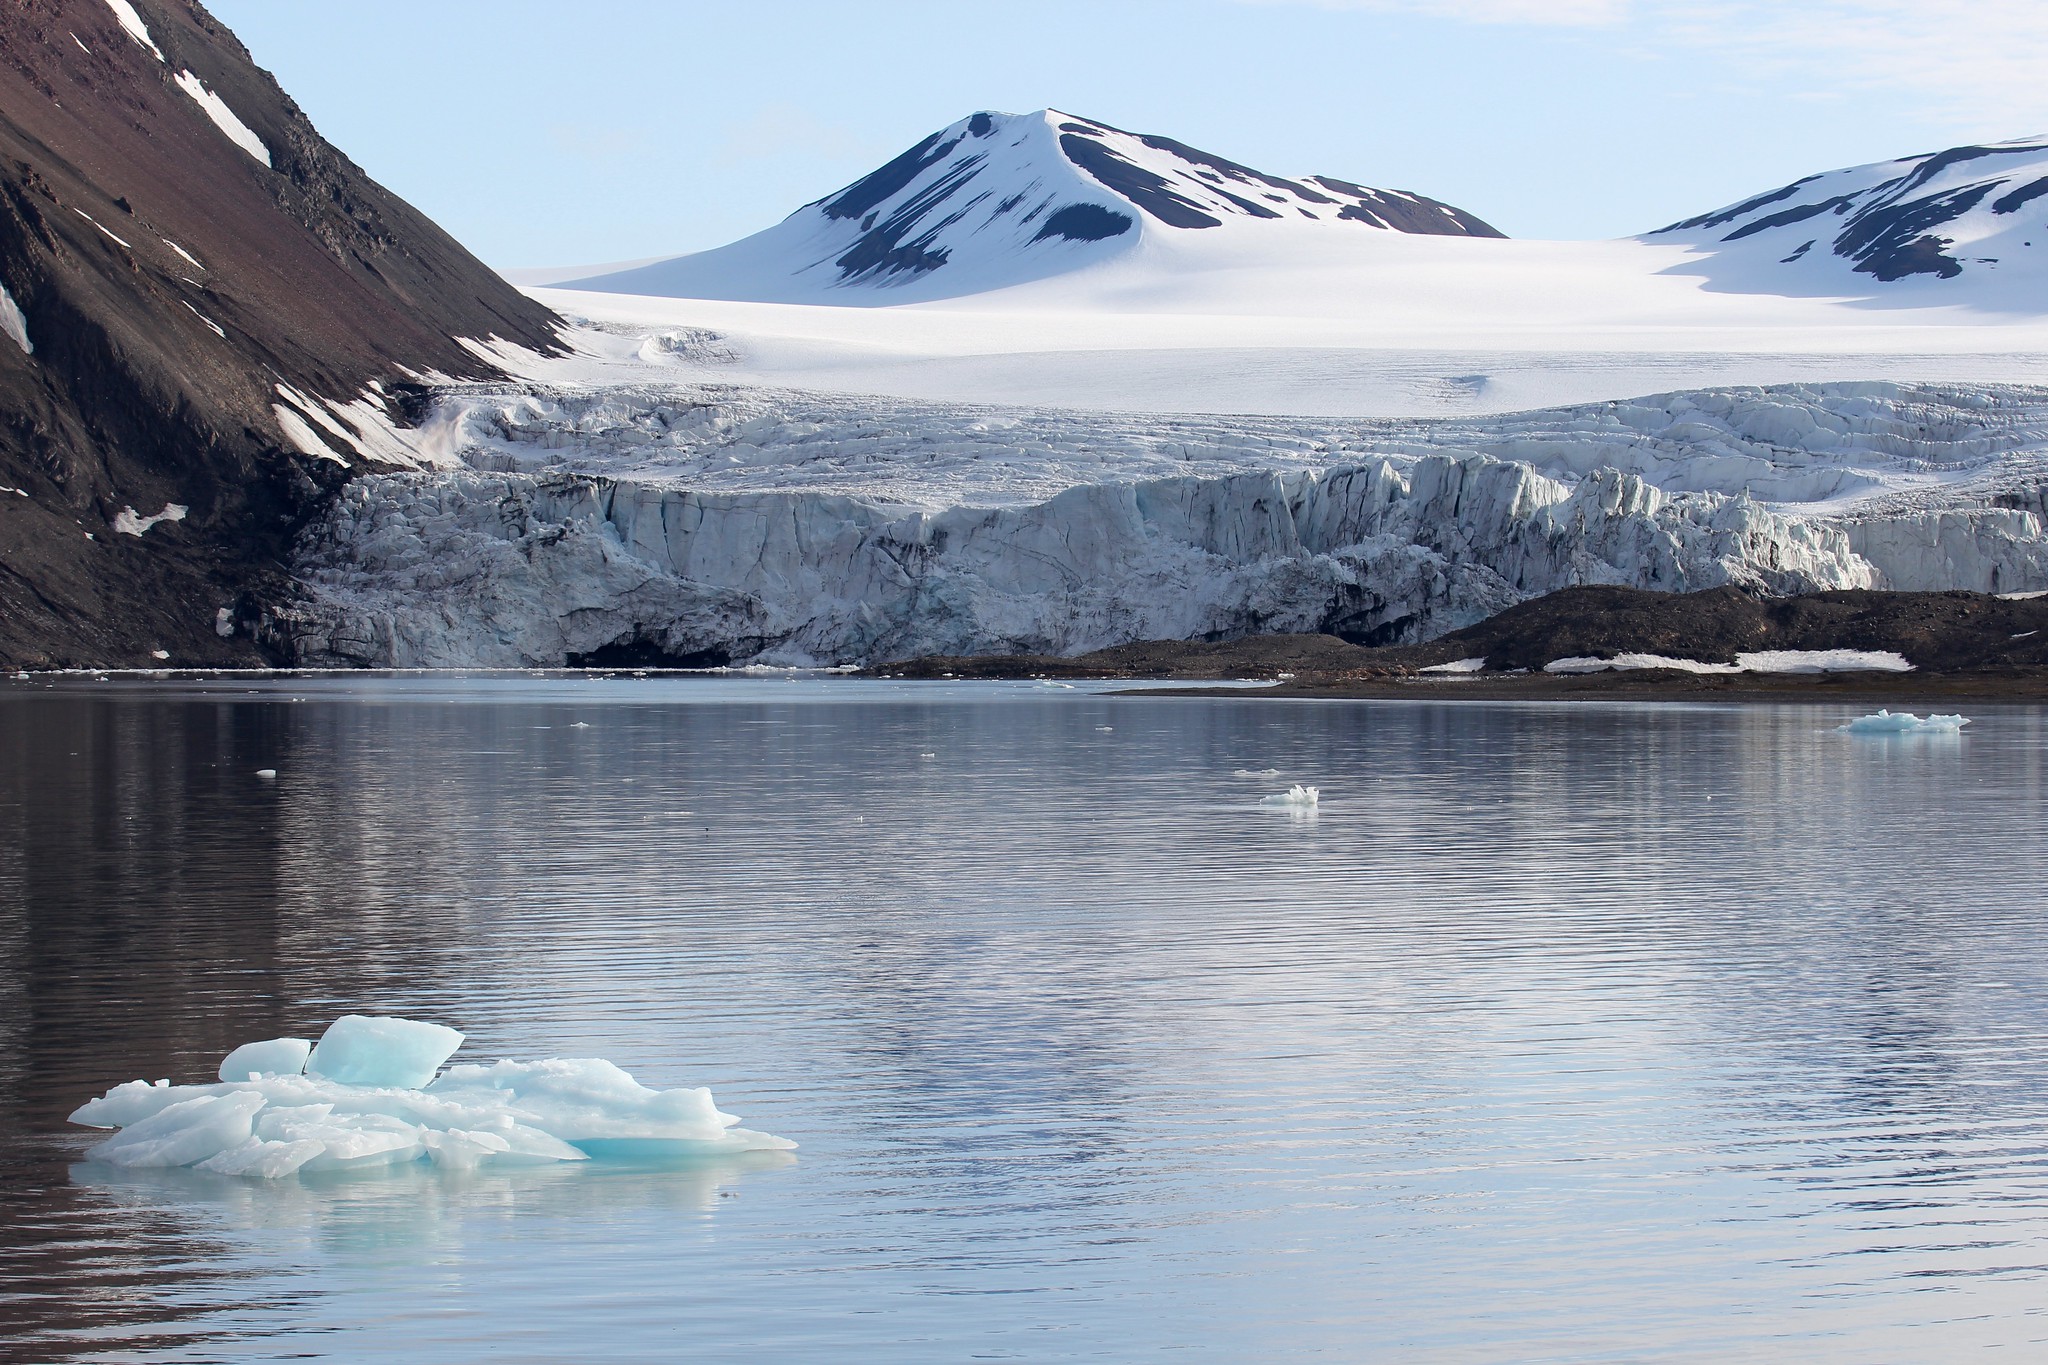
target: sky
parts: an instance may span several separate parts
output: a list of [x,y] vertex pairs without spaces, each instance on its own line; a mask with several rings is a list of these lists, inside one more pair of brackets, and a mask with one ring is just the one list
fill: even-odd
[[2040,0],[1050,0],[982,5],[946,0],[388,0],[208,0],[331,141],[498,268],[624,261],[709,248],[765,228],[970,112],[1053,108],[1183,142],[1277,175],[1319,174],[1430,195],[1471,211],[1517,238],[1601,238],[1643,232],[1822,170],[2048,131],[2048,6]]

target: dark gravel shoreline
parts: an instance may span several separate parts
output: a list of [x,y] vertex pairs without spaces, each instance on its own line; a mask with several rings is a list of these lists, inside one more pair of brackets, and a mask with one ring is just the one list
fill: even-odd
[[[1465,630],[1419,645],[1367,648],[1327,635],[1273,635],[1223,642],[1142,642],[1078,656],[933,657],[869,669],[869,676],[1184,681],[1192,686],[1163,694],[1246,696],[1242,689],[1203,688],[1202,683],[1272,678],[1278,685],[1250,695],[1291,698],[1398,698],[1411,700],[1793,702],[1939,706],[1962,701],[2048,702],[2048,597],[2015,599],[1973,592],[1911,593],[1848,591],[1769,599],[1729,587],[1685,595],[1588,586],[1525,602]],[[1769,650],[1854,650],[1898,653],[1915,666],[1913,671],[1705,674],[1673,669],[1635,669],[1582,674],[1543,673],[1553,659],[1644,653],[1708,663],[1733,663],[1739,653]],[[1483,671],[1449,676],[1421,671],[1438,665],[1483,656]]]

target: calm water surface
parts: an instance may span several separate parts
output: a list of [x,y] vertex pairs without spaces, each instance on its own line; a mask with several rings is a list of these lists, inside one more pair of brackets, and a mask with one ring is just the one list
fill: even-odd
[[[1906,1360],[2034,1357],[2048,1340],[2048,712],[1987,706],[1961,738],[1847,738],[1829,709],[1323,703],[1106,696],[1030,685],[681,678],[323,678],[0,682],[0,1358],[40,1361],[1299,1360]],[[466,1029],[465,1057],[606,1055],[652,1085],[710,1084],[723,1107],[802,1145],[797,1155],[656,1171],[616,1166],[257,1182],[95,1167],[63,1117],[82,1099],[133,1076],[202,1080],[238,1041],[317,1030],[340,1012],[402,1012]],[[1314,818],[1257,805],[1291,780],[1324,788]]]

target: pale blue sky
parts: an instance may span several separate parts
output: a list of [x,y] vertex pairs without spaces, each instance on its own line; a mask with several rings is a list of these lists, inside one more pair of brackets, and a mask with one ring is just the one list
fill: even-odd
[[1237,0],[1048,0],[992,6],[941,0],[377,0],[329,4],[209,0],[332,141],[499,267],[605,262],[705,248],[765,227],[972,110],[1057,108],[1189,143],[1276,174],[1323,174],[1445,198],[1519,237],[1600,237],[1640,232],[1812,172],[1956,144],[2048,132],[2048,5],[2035,0]]

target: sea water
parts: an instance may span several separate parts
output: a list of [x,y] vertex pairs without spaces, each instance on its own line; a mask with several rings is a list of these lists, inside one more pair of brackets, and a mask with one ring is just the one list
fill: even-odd
[[[1862,708],[1314,702],[842,678],[340,677],[27,679],[0,683],[0,1339],[23,1360],[630,1361],[1072,1359],[1921,1359],[1989,1346],[2023,1357],[2048,1338],[2048,712],[1980,705],[1962,734],[1860,737],[1836,729]],[[800,1149],[697,1162],[609,1157],[542,1168],[393,1170],[266,1179],[102,1166],[65,1115],[121,1081],[206,1082],[237,1043],[304,1036],[351,1012],[439,1021],[468,1035],[460,1058],[607,1057],[651,1088],[694,1086]],[[1320,789],[1312,809],[1263,804],[1296,784]]]

